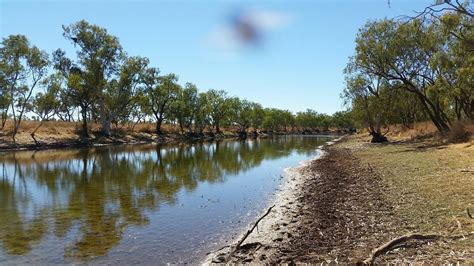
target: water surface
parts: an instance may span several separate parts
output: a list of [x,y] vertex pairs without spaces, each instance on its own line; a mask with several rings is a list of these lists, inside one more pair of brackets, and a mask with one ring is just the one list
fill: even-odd
[[286,136],[264,139],[237,141],[202,142],[174,145],[130,145],[77,149],[11,152],[0,153],[0,263],[116,263],[120,264],[169,262],[173,263],[198,262],[210,251],[230,241],[245,228],[266,205],[280,183],[283,169],[315,156],[317,147],[330,138],[321,136]]

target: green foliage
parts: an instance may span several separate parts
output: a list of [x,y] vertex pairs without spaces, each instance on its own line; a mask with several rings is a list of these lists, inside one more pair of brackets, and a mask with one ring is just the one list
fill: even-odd
[[170,74],[163,76],[158,75],[158,70],[154,68],[150,68],[145,71],[144,78],[145,83],[144,90],[144,94],[146,95],[147,103],[149,109],[156,120],[156,131],[158,134],[162,134],[161,125],[164,120],[172,118],[173,114],[172,106],[177,99],[181,89],[178,83],[177,85],[178,77],[174,74]]
[[288,127],[294,127],[295,125],[295,119],[293,115],[290,111],[286,110],[282,110],[274,108],[266,108],[265,111],[265,115],[263,121],[263,127],[269,131],[287,131]]
[[355,127],[353,120],[352,115],[350,111],[338,111],[333,114],[331,120],[331,125],[335,127],[343,130],[352,131],[356,128]]
[[232,113],[230,118],[239,126],[241,132],[245,131],[251,126],[253,114],[254,114],[254,110],[255,104],[247,100],[242,100],[236,97],[235,97],[231,99],[230,108]]
[[37,93],[34,98],[30,107],[32,112],[38,115],[41,120],[47,120],[53,117],[56,113],[60,106],[60,101],[59,97],[61,89],[61,77],[57,74],[53,74],[43,81],[42,84],[46,89],[45,93],[41,92]]
[[175,118],[178,122],[181,131],[183,134],[185,130],[191,131],[191,126],[197,115],[200,109],[199,106],[199,100],[198,89],[194,84],[190,83],[186,83],[183,89],[179,89],[176,100],[172,104],[171,109],[173,112]]
[[[84,95],[89,97],[78,101],[87,101],[87,103],[82,103],[83,113],[87,112],[88,107],[93,104],[97,104],[96,108],[99,112],[99,116],[101,120],[103,134],[110,135],[110,123],[116,114],[109,112],[112,107],[108,108],[106,98],[112,95],[120,95],[120,92],[111,92],[114,90],[120,90],[120,86],[116,80],[108,80],[116,75],[120,76],[120,63],[124,61],[125,55],[117,37],[108,34],[107,29],[105,29],[82,20],[68,26],[63,26],[64,31],[63,36],[79,48],[77,51],[77,56],[78,60],[77,65],[72,64],[70,60],[59,57],[58,63],[66,64],[66,66],[60,66],[60,69],[64,69],[74,76],[73,88],[81,91],[75,95]],[[83,128],[85,134],[87,134],[87,127]],[[125,60],[126,64],[131,64],[129,60]],[[87,118],[83,114],[83,119]]]
[[360,31],[356,39],[355,55],[351,59],[345,71],[346,77],[346,87],[342,96],[352,109],[353,116],[358,124],[368,128],[371,133],[381,134],[381,127],[395,123],[401,123],[408,127],[416,121],[430,119],[441,132],[449,131],[454,120],[474,119],[474,51],[470,45],[473,38],[473,17],[460,11],[460,7],[455,4],[447,3],[454,12],[446,12],[438,16],[433,16],[433,20],[412,19],[406,22],[386,19],[368,22]]
[[342,114],[344,113],[339,113],[339,120],[336,125],[334,118],[337,113],[335,113],[333,117],[326,114],[320,114],[313,110],[309,109],[305,111],[297,113],[295,118],[296,124],[299,127],[304,131],[314,131],[318,130],[327,131],[331,127],[337,127],[341,129],[350,129],[351,127],[346,125],[349,124],[342,121]]
[[[0,100],[2,107],[2,120],[6,119],[6,113],[10,108],[14,123],[12,137],[14,141],[25,112],[30,104],[33,95],[33,91],[46,74],[49,63],[47,54],[39,49],[35,46],[31,46],[25,35],[11,35],[1,41],[0,55],[0,80],[2,87],[2,96]],[[11,108],[5,107],[9,105]]]
[[206,93],[207,101],[210,107],[210,112],[209,114],[211,123],[215,127],[216,133],[220,133],[220,126],[223,121],[227,116],[231,114],[232,100],[228,95],[226,91],[222,90],[217,90],[211,89]]
[[250,125],[254,128],[255,132],[257,129],[262,127],[263,125],[265,114],[264,108],[263,108],[261,104],[257,103],[252,103],[252,112],[250,116]]
[[120,70],[117,74],[106,86],[103,93],[104,108],[105,124],[110,128],[110,123],[117,120],[118,118],[128,116],[136,104],[138,87],[143,77],[146,68],[148,64],[148,59],[139,57],[127,57],[121,66]]
[[194,133],[197,133],[202,134],[205,127],[210,124],[210,118],[208,114],[211,112],[211,105],[209,104],[208,95],[207,93],[202,92],[198,94],[197,102],[195,111],[194,128]]

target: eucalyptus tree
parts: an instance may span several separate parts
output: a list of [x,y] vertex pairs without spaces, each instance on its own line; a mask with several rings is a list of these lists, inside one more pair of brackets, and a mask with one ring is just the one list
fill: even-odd
[[232,121],[239,127],[239,134],[244,138],[247,134],[247,130],[251,125],[252,121],[253,107],[253,103],[249,101],[244,99],[242,100],[237,97],[230,98],[230,107],[232,115],[231,116]]
[[238,130],[241,137],[245,137],[249,128],[253,126],[254,132],[262,126],[265,114],[263,108],[260,104],[236,97],[229,98],[229,105],[230,111],[227,119],[233,124],[238,126]]
[[57,114],[58,110],[61,105],[61,101],[59,97],[61,89],[62,82],[62,78],[59,73],[51,75],[41,83],[46,88],[45,92],[38,92],[35,96],[31,105],[31,111],[37,115],[39,119],[39,122],[32,132],[30,134],[34,141],[38,143],[37,139],[35,137],[37,130],[47,121],[53,118]]
[[[455,116],[458,120],[467,119],[474,120],[474,18],[470,18],[455,13],[443,14],[438,25],[436,25],[438,34],[442,36],[446,41],[444,46],[436,52],[432,60],[431,64],[436,67],[439,73],[439,77],[436,85],[444,87],[448,89],[445,97],[451,102]],[[471,46],[465,42],[466,38],[473,41]]]
[[[27,38],[23,35],[11,35],[2,40],[0,50],[0,74],[2,86],[6,86],[2,90],[2,94],[5,93],[1,102],[4,104],[8,101],[12,113],[13,123],[12,140],[16,142],[15,138],[25,113],[33,95],[34,90],[47,73],[49,63],[47,54],[39,49],[35,46],[31,46]],[[5,106],[2,107],[5,111]]]
[[411,94],[411,93],[404,90],[395,90],[393,92],[391,102],[388,106],[391,106],[391,112],[387,113],[390,124],[400,124],[407,128],[412,128],[415,122],[425,121],[429,119],[424,112],[418,99]]
[[208,99],[208,94],[204,92],[200,92],[198,95],[197,100],[195,107],[194,114],[195,112],[194,119],[194,127],[192,131],[193,135],[194,134],[202,135],[206,126],[210,125],[211,123],[211,119],[209,114],[211,113],[211,106]]
[[446,107],[441,96],[446,93],[445,87],[436,85],[439,74],[438,69],[431,64],[436,52],[440,50],[445,43],[436,33],[435,28],[426,25],[417,19],[406,23],[398,23],[392,20],[382,20],[384,21],[369,22],[361,30],[356,39],[356,54],[350,63],[351,67],[363,74],[375,75],[386,80],[391,88],[403,89],[412,93],[420,102],[428,115],[440,132],[449,131],[450,120],[446,113]]
[[262,125],[265,130],[268,131],[272,132],[278,127],[279,123],[279,116],[278,109],[274,108],[265,108],[264,111],[265,114],[264,119]]
[[177,121],[180,128],[181,134],[185,133],[185,129],[186,130],[190,131],[192,126],[193,121],[195,121],[198,110],[199,112],[198,103],[198,96],[199,98],[197,86],[191,83],[186,83],[184,87],[178,91],[176,100],[173,104],[171,108]]
[[250,125],[253,129],[254,130],[254,134],[256,134],[258,129],[262,127],[265,115],[265,113],[264,109],[261,104],[257,103],[251,103],[252,113],[251,111],[250,120]]
[[211,89],[206,92],[208,104],[210,105],[210,111],[209,115],[211,120],[211,122],[215,129],[216,133],[221,133],[220,127],[222,122],[229,116],[230,112],[230,108],[231,99],[228,95],[226,91],[222,90],[217,90]]
[[60,120],[66,122],[75,122],[74,115],[77,114],[77,107],[72,104],[72,103],[76,100],[72,99],[72,95],[69,90],[69,88],[67,85],[67,81],[62,76],[62,82],[66,84],[62,86],[59,92],[59,98],[61,99],[60,104],[57,109],[56,115],[59,119]]
[[161,126],[164,120],[173,116],[172,107],[177,98],[180,88],[179,84],[177,83],[178,79],[177,75],[173,74],[169,74],[164,76],[159,76],[159,70],[155,68],[149,68],[145,71],[143,80],[144,84],[144,94],[147,99],[147,103],[148,107],[156,121],[156,133],[162,135]]
[[[91,24],[84,20],[82,20],[68,26],[63,26],[63,36],[68,40],[72,42],[75,47],[78,47],[77,54],[77,63],[74,65],[81,71],[75,71],[80,74],[74,78],[77,83],[81,83],[81,90],[87,92],[86,94],[93,96],[94,104],[97,104],[97,108],[102,126],[103,134],[110,135],[110,125],[106,108],[106,90],[110,89],[109,83],[120,68],[120,64],[123,60],[125,55],[117,37],[110,35],[107,30],[96,25]],[[91,105],[88,103],[86,108]]]
[[71,106],[62,106],[61,108],[64,112],[65,116],[64,119],[71,118],[71,107],[79,107],[79,112],[81,116],[82,123],[81,134],[82,137],[88,137],[88,114],[97,96],[97,91],[93,87],[86,85],[86,80],[88,76],[84,70],[81,70],[80,66],[67,57],[65,51],[58,49],[53,52],[54,64],[54,68],[63,76],[66,81],[66,86],[62,93],[62,98],[68,102]]
[[438,81],[439,86],[443,86],[448,88],[456,118],[474,120],[474,92],[473,85],[474,65],[474,2],[470,0],[462,1],[436,0],[433,4],[427,7],[415,17],[421,17],[425,20],[429,19],[431,24],[438,28],[438,34],[444,35],[444,38],[448,41],[432,60],[443,69],[439,73],[445,77]]
[[286,132],[287,131],[287,127],[293,127],[295,124],[295,118],[293,114],[289,111],[287,110],[283,110],[275,108],[267,108],[264,110],[265,114],[263,121],[263,127],[267,130],[271,131],[272,132],[276,130],[282,130]]
[[393,97],[394,93],[392,87],[396,86],[395,83],[389,84],[387,80],[380,76],[368,73],[361,72],[350,63],[345,69],[346,79],[346,86],[342,94],[346,104],[351,103],[354,113],[357,114],[360,120],[364,121],[363,125],[369,132],[372,137],[372,142],[384,142],[388,140],[385,136],[388,132],[383,133],[382,128],[387,126],[388,122],[387,120],[389,113],[393,111],[390,107],[393,102]]
[[331,117],[331,121],[332,125],[333,126],[341,130],[354,131],[355,127],[350,109],[345,111],[338,111],[334,113]]
[[307,109],[306,111],[298,112],[295,117],[296,125],[301,128],[305,131],[313,130],[313,129],[317,128],[317,112],[311,109]]
[[279,111],[279,115],[281,118],[281,125],[283,128],[284,132],[286,132],[288,131],[288,127],[293,128],[295,127],[295,118],[292,112],[288,110],[281,110]]
[[107,136],[109,136],[111,132],[111,123],[120,117],[124,117],[129,115],[131,106],[136,104],[136,98],[139,87],[142,83],[144,72],[149,62],[148,58],[136,57],[129,57],[124,60],[116,76],[111,79],[107,84],[102,94],[103,101],[102,128],[102,132]]

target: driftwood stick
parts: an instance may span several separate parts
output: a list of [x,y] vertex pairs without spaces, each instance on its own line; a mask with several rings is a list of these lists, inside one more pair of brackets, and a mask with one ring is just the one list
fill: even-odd
[[372,265],[375,259],[379,256],[388,252],[392,250],[398,245],[402,243],[406,242],[410,240],[435,240],[442,237],[441,235],[432,234],[428,235],[418,234],[409,234],[397,238],[390,241],[373,250],[369,257],[363,261],[363,264],[368,265]]
[[275,205],[274,205],[270,207],[269,208],[266,213],[259,218],[254,224],[246,233],[237,243],[231,250],[227,256],[225,261],[228,262],[241,245],[253,231],[257,226],[260,221],[270,213],[273,207],[275,207]]
[[434,241],[444,239],[449,239],[453,240],[458,239],[463,239],[470,236],[474,235],[474,232],[469,232],[469,233],[457,235],[445,236],[437,234],[408,234],[392,240],[373,250],[369,257],[362,262],[362,264],[369,265],[373,265],[375,260],[378,256],[382,255],[396,248],[401,244],[408,241],[413,240],[417,240]]

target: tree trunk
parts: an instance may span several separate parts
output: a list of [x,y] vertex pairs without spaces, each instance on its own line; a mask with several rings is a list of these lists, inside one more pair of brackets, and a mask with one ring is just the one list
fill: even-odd
[[42,119],[39,124],[33,131],[31,134],[30,134],[36,145],[39,145],[39,143],[35,137],[35,134],[37,131],[43,124],[45,120],[46,119]]
[[111,134],[111,119],[107,118],[106,119],[102,119],[102,134],[107,137],[109,137]]
[[156,132],[158,135],[162,135],[161,126],[163,120],[164,119],[160,118],[158,120],[157,118],[156,127]]
[[371,131],[370,134],[372,136],[371,143],[381,143],[386,142],[388,141],[386,137],[380,133],[379,132]]
[[219,124],[217,121],[215,124],[216,132],[216,134],[220,133],[220,129]]
[[423,106],[425,111],[428,115],[437,128],[439,132],[446,132],[450,130],[449,126],[448,126],[447,122],[442,119],[442,115],[438,112],[436,112],[436,108],[434,106],[423,94],[419,93],[417,93],[418,96]]
[[87,125],[87,108],[83,107],[81,107],[82,121],[82,129],[81,136],[84,137],[89,137]]
[[464,112],[467,118],[471,120],[474,120],[474,99],[472,100],[466,104],[466,108],[464,108]]
[[1,118],[1,127],[0,129],[3,129],[5,126],[7,118],[7,111],[3,112],[2,111]]
[[103,97],[99,97],[98,102],[99,100],[99,116],[102,128],[102,134],[107,137],[110,136],[110,132],[111,122],[110,116],[107,115],[105,110],[105,106]]

